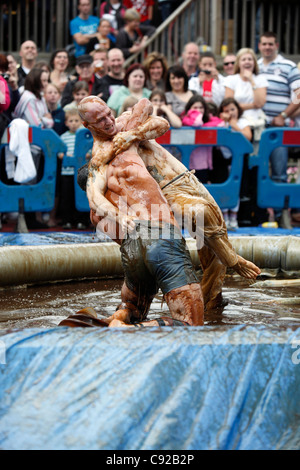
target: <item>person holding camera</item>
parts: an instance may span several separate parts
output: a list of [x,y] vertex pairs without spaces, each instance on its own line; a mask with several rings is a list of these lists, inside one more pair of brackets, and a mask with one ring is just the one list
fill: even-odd
[[209,52],[206,52],[201,54],[200,62],[199,63],[200,71],[198,77],[194,77],[190,78],[189,83],[189,89],[199,94],[204,98],[206,102],[212,102],[219,106],[223,100],[225,95],[224,78],[218,71],[215,57],[213,53]]

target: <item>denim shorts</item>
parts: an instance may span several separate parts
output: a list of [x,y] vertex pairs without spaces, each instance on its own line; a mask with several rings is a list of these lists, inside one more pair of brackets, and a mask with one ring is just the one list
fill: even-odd
[[180,230],[175,226],[167,224],[162,224],[158,227],[154,227],[146,221],[136,221],[136,230],[134,236],[128,236],[123,242],[121,248],[121,254],[123,266],[125,274],[125,281],[127,286],[131,291],[145,295],[154,296],[160,288],[164,295],[175,289],[194,283],[199,283],[199,281],[184,239],[181,234]]

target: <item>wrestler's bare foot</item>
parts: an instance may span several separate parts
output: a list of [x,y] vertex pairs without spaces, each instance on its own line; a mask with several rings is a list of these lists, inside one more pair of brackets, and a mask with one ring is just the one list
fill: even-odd
[[247,278],[248,279],[256,279],[256,278],[260,273],[261,275],[261,270],[253,263],[249,261],[238,255],[238,263],[231,268],[235,270],[235,271],[243,277]]

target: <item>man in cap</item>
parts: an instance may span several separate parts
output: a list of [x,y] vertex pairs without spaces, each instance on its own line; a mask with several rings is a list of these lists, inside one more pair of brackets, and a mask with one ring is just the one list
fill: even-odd
[[108,86],[99,78],[95,75],[93,61],[93,57],[89,55],[83,55],[78,57],[76,61],[76,71],[79,77],[67,83],[62,96],[62,107],[72,102],[73,98],[72,94],[74,85],[78,81],[85,81],[88,83],[90,94],[101,98],[106,102],[109,96]]

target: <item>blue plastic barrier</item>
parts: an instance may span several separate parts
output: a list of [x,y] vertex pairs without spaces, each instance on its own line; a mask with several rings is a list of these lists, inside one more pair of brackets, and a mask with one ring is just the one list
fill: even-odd
[[232,161],[230,174],[227,180],[223,183],[206,185],[206,187],[216,201],[220,208],[234,208],[238,203],[240,192],[244,155],[253,152],[253,147],[249,141],[240,133],[231,131],[230,129],[220,128],[210,128],[200,129],[183,127],[179,129],[172,129],[156,141],[168,149],[171,146],[178,148],[182,155],[182,162],[188,169],[191,152],[200,145],[207,146],[221,146],[229,148],[232,154]]
[[55,328],[50,330],[32,329],[8,333],[0,337],[0,449],[5,450],[97,450],[263,450],[298,450],[300,440],[299,399],[300,379],[300,329],[240,325],[231,327],[154,328],[135,331],[124,330]]
[[[219,184],[206,185],[207,188],[221,208],[232,208],[237,205],[239,198],[243,165],[244,155],[253,151],[253,147],[241,133],[233,132],[230,129],[218,128],[197,129],[184,127],[180,129],[172,129],[156,141],[167,148],[176,146],[182,154],[182,162],[188,169],[191,152],[200,145],[211,146],[221,146],[228,147],[233,155],[231,171],[229,177],[226,182]],[[65,158],[65,164],[75,167],[75,175],[80,167],[86,163],[85,157],[87,153],[93,147],[93,138],[90,132],[85,129],[80,129],[77,134],[76,140],[75,159]],[[78,185],[76,180],[75,185],[76,208],[80,211],[89,211],[89,206],[86,194]]]
[[258,155],[250,157],[249,162],[249,167],[258,166],[257,205],[263,208],[272,207],[280,208],[295,207],[299,207],[300,203],[300,184],[278,183],[273,181],[270,176],[269,165],[270,156],[273,150],[279,147],[300,147],[300,130],[288,128],[272,128],[264,131],[261,138]]
[[[44,174],[42,179],[39,183],[32,185],[27,184],[23,185],[9,186],[0,181],[0,212],[15,212],[19,211],[19,204],[20,200],[24,200],[24,212],[44,211],[48,212],[53,209],[55,202],[56,171],[57,167],[57,154],[61,152],[64,153],[66,148],[65,145],[54,131],[50,130],[44,130],[37,127],[29,127],[29,142],[41,148],[45,158],[44,163]],[[9,129],[1,142],[0,149],[0,153],[3,147],[8,145],[9,141]]]

